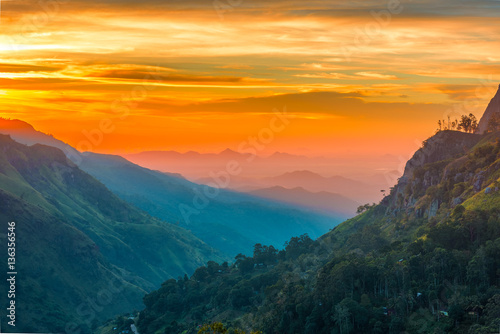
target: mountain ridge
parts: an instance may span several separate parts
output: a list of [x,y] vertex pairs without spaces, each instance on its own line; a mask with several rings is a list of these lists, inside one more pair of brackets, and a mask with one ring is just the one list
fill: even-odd
[[[142,295],[159,285],[165,279],[190,273],[198,266],[209,260],[224,259],[220,254],[186,231],[170,224],[163,223],[119,199],[103,185],[70,161],[62,151],[54,147],[38,144],[28,146],[18,143],[6,135],[0,135],[0,214],[2,230],[7,232],[7,222],[14,221],[16,225],[18,250],[17,255],[17,270],[24,275],[20,282],[20,300],[32,305],[19,311],[19,329],[33,332],[45,328],[49,332],[63,332],[68,323],[75,323],[85,334],[95,327],[95,322],[128,310],[140,307]],[[99,291],[111,285],[116,280],[123,288],[120,296],[113,294],[112,299],[115,303],[101,303],[103,311],[87,320],[84,312],[78,313],[78,306],[87,307],[85,300],[96,295]],[[0,286],[6,292],[4,279]],[[2,330],[6,330],[6,324],[2,321]]]
[[[293,207],[285,203],[269,203],[264,199],[223,189],[219,190],[193,183],[177,176],[148,169],[134,164],[123,157],[86,152],[82,153],[67,148],[66,144],[51,137],[50,142],[63,150],[80,168],[94,177],[127,202],[171,224],[176,224],[189,231],[204,242],[230,256],[235,253],[250,253],[253,245],[258,239],[279,246],[294,234],[308,233],[314,237],[318,237],[343,219],[337,215],[319,213]],[[207,192],[218,194],[213,198],[205,198],[202,210],[197,210],[194,201]],[[17,133],[15,138],[33,143],[31,133]],[[0,132],[9,132],[1,127]],[[37,132],[36,137],[44,135]],[[254,226],[261,226],[257,230]]]
[[336,213],[340,213],[346,216],[346,218],[352,217],[355,213],[360,203],[339,194],[323,191],[315,192],[311,192],[301,187],[287,188],[280,186],[272,186],[274,187],[263,188],[255,190],[249,192],[250,194],[270,199],[286,202],[320,211]]
[[479,122],[476,130],[475,133],[482,134],[483,134],[488,131],[488,125],[491,118],[495,115],[498,117],[499,114],[500,116],[500,84],[496,93],[492,100],[489,103],[484,113]]
[[[315,334],[346,333],[444,333],[471,334],[494,333],[498,330],[500,314],[500,132],[474,135],[452,131],[442,131],[429,138],[407,162],[404,175],[379,204],[364,206],[362,213],[340,224],[315,241],[303,236],[291,239],[281,251],[257,244],[252,257],[236,257],[236,263],[227,268],[215,263],[199,268],[189,280],[165,282],[164,287],[144,297],[146,308],[139,315],[139,329],[145,334],[163,331],[175,333],[196,333],[196,323],[222,322],[228,326],[261,331],[267,334],[300,333]],[[177,297],[176,309],[169,308],[160,301]],[[170,313],[163,311],[166,306]]]

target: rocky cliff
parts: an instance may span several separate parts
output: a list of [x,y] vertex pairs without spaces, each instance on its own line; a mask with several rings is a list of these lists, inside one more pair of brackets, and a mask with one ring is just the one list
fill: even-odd
[[487,129],[489,121],[494,114],[500,114],[500,86],[499,84],[499,88],[496,94],[489,104],[480,121],[476,130],[476,133],[481,134],[485,133]]

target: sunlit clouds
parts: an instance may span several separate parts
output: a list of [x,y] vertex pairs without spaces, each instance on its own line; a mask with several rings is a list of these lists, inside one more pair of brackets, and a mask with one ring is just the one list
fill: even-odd
[[298,142],[316,155],[341,152],[380,153],[391,151],[404,152],[414,149],[414,142],[432,134],[437,120],[458,104],[464,111],[473,110],[479,116],[500,81],[500,26],[498,1],[461,1],[461,7],[452,1],[402,1],[391,13],[389,5],[392,1],[359,1],[354,3],[342,1],[264,1],[246,0],[221,9],[213,6],[212,1],[147,1],[139,3],[130,1],[2,1],[2,19],[0,26],[0,115],[24,120],[75,145],[82,137],[81,129],[96,127],[103,118],[115,120],[116,127],[95,150],[106,152],[135,151],[143,149],[178,149],[221,150],[234,144],[265,125],[273,109],[285,106],[294,116],[294,121],[267,149],[292,151]]

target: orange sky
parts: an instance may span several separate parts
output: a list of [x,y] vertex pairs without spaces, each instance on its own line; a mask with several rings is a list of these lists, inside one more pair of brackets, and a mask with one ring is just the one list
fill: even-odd
[[[123,153],[157,149],[220,151],[227,147],[234,149],[253,136],[259,141],[263,153],[275,151],[312,154],[406,154],[416,149],[419,142],[433,134],[438,119],[472,112],[480,117],[500,81],[500,2],[492,1],[447,1],[308,1],[219,0],[215,1],[180,0],[112,1],[2,0],[0,29],[0,116],[22,119],[78,148],[100,152]],[[286,111],[286,121],[278,124],[274,110]]]

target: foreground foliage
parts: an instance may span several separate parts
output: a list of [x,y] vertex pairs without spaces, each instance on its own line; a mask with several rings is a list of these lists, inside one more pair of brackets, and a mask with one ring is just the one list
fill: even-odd
[[[379,205],[367,208],[358,216],[345,222],[314,242],[306,235],[291,239],[281,251],[257,243],[252,258],[239,254],[232,265],[212,262],[197,269],[193,276],[165,282],[162,287],[144,298],[146,309],[140,313],[139,324],[140,333],[195,333],[199,325],[210,320],[222,322],[227,326],[258,330],[268,333],[469,333],[495,333],[500,325],[500,196],[499,185],[500,145],[494,136],[480,137],[462,133],[441,133],[439,138],[459,136],[471,141],[466,153],[461,146],[441,160],[437,158],[427,163],[412,167]],[[421,151],[430,156],[435,153],[435,143],[431,139]]]

